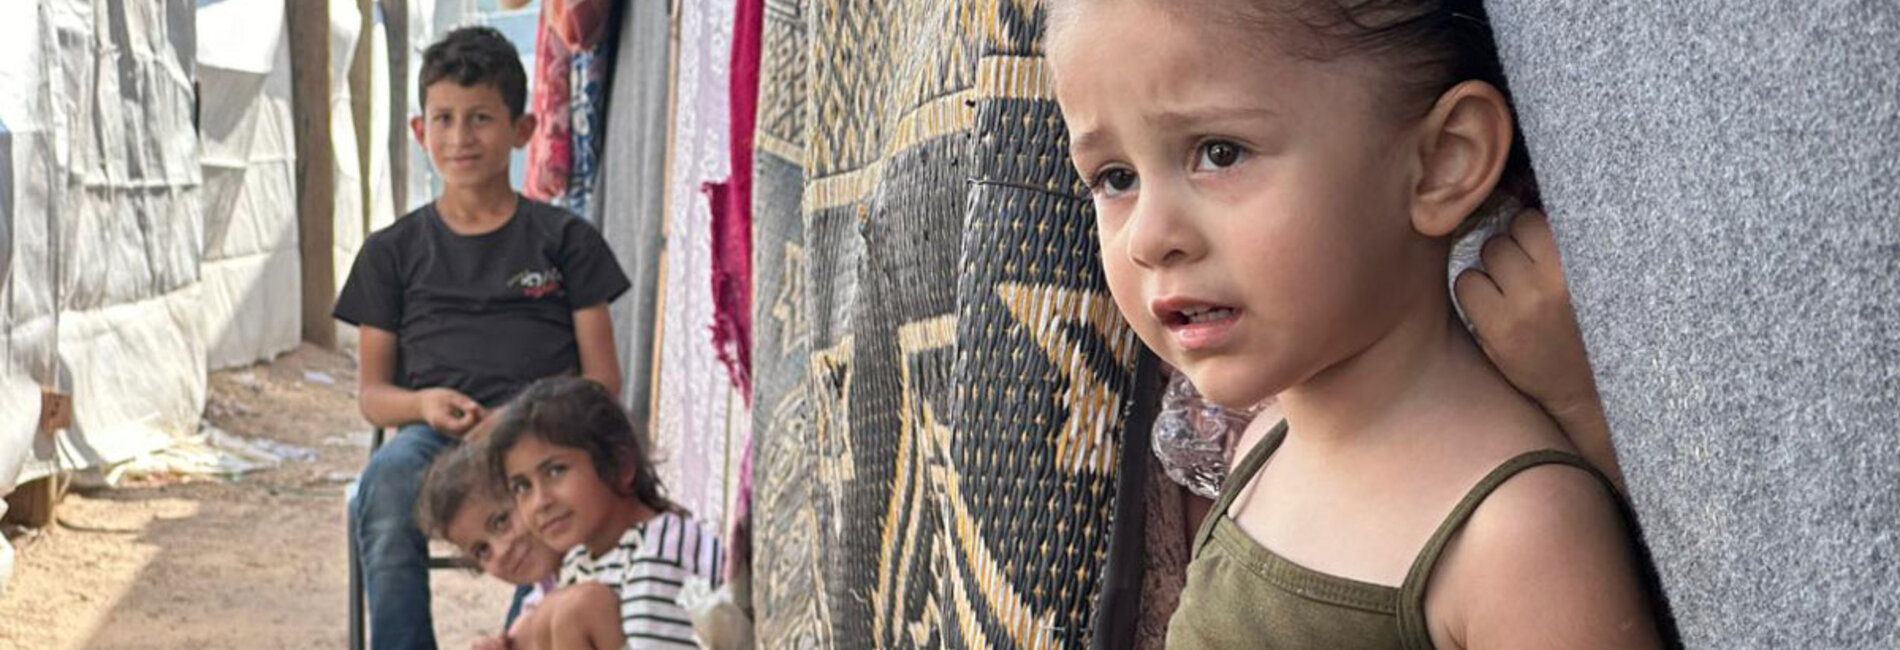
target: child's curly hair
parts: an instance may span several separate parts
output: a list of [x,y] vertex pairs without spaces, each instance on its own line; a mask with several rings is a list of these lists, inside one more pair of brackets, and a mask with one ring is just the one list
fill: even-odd
[[[601,480],[618,493],[636,498],[656,511],[686,512],[667,498],[652,458],[650,440],[637,428],[617,401],[598,383],[579,377],[557,377],[540,380],[528,386],[501,412],[485,443],[490,470],[497,481],[505,481],[503,461],[507,452],[529,435],[551,444],[579,449],[587,454]],[[621,492],[628,471],[632,474],[631,491]]]

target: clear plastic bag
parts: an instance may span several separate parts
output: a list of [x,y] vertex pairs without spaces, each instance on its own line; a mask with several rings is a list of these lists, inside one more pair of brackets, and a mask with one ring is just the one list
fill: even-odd
[[1233,447],[1259,409],[1230,409],[1206,401],[1183,373],[1173,372],[1169,380],[1151,438],[1154,452],[1166,474],[1173,480],[1197,494],[1210,499],[1217,496],[1226,474]]
[[687,580],[682,586],[677,599],[678,604],[687,611],[701,649],[708,650],[750,650],[755,647],[752,622],[734,600],[730,584],[723,585],[714,590],[706,578],[696,577]]

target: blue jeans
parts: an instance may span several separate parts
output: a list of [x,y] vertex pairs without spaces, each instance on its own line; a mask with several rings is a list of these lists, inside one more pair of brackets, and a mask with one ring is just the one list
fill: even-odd
[[367,594],[371,648],[375,650],[434,650],[437,646],[433,631],[429,584],[427,539],[414,518],[423,475],[438,454],[460,442],[423,424],[405,425],[373,455],[358,481],[358,486],[349,506],[356,536],[350,543],[356,544],[361,558]]

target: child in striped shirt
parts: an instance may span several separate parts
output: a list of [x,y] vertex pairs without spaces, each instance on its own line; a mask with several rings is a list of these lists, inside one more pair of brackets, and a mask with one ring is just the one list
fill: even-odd
[[[580,378],[551,378],[534,383],[518,395],[499,419],[487,443],[488,454],[531,531],[553,548],[569,549],[560,569],[560,589],[554,597],[598,583],[611,589],[619,604],[620,631],[626,648],[698,648],[690,617],[676,600],[686,580],[702,577],[716,587],[721,579],[725,552],[718,537],[665,497],[644,438],[612,397],[596,384]],[[615,648],[608,635],[569,631],[573,647]],[[564,647],[561,630],[534,631]]]

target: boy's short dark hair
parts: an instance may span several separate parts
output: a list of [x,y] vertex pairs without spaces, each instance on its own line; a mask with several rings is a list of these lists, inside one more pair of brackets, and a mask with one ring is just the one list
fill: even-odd
[[519,118],[525,111],[527,80],[517,50],[511,42],[497,30],[484,26],[472,26],[455,29],[425,50],[418,80],[419,105],[426,108],[427,88],[438,82],[449,81],[465,87],[491,85],[495,87],[510,111],[510,118]]

